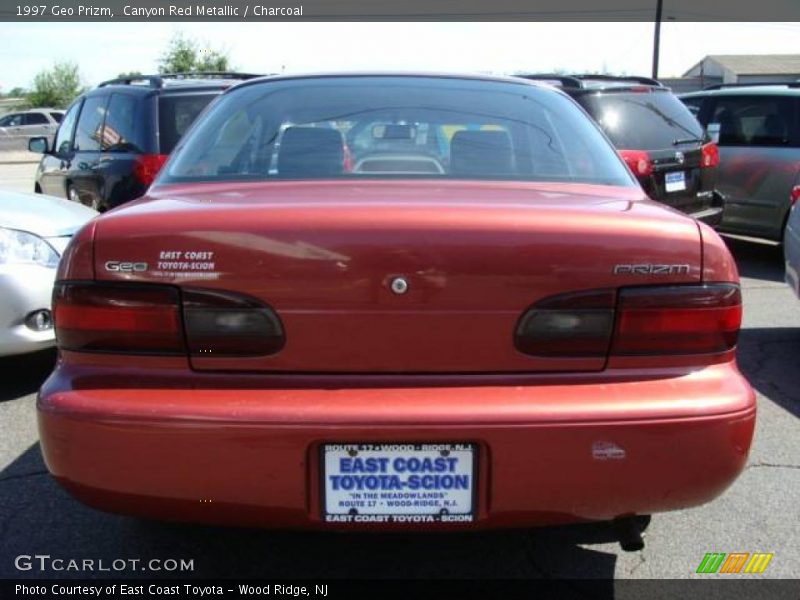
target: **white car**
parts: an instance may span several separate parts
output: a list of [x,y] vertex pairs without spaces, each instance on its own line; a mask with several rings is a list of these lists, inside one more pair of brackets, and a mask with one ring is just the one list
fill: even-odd
[[56,131],[64,115],[64,111],[59,109],[41,108],[10,113],[0,116],[0,137],[17,137],[52,136]]
[[54,345],[54,331],[50,309],[53,284],[60,257],[74,233],[98,213],[94,210],[66,200],[43,195],[0,191],[0,299],[0,356],[28,353]]

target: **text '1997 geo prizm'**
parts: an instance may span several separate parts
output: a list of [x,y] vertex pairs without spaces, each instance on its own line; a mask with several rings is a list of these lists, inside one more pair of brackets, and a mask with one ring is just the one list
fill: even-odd
[[160,519],[284,528],[349,529],[467,529],[526,526],[632,517],[698,505],[712,500],[732,483],[746,462],[755,422],[755,395],[736,367],[735,348],[742,313],[736,265],[719,237],[707,226],[649,199],[601,131],[570,98],[554,88],[516,79],[446,75],[362,74],[268,77],[230,87],[188,133],[145,197],[100,216],[77,233],[60,264],[54,295],[54,315],[60,360],[37,400],[42,448],[52,475],[79,500],[105,510]]

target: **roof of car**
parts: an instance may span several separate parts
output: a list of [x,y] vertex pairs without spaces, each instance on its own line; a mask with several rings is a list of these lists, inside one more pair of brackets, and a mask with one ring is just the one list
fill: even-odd
[[332,78],[351,78],[362,77],[366,78],[395,77],[446,79],[454,79],[477,80],[496,82],[502,82],[543,87],[540,82],[526,80],[513,76],[476,73],[409,71],[343,71],[339,72],[317,72],[290,74],[269,75],[248,80],[237,84],[237,88],[270,81],[283,81],[303,79]]
[[743,95],[760,96],[796,96],[800,95],[800,87],[793,84],[764,84],[760,85],[738,85],[726,86],[681,94],[680,97],[728,96],[733,95],[739,96]]

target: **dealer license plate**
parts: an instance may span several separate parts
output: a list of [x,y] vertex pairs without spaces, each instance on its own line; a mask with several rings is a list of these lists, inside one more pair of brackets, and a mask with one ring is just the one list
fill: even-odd
[[666,173],[665,176],[665,186],[666,192],[671,192],[682,191],[686,189],[686,184],[685,173],[681,171]]
[[444,443],[392,443],[388,444],[327,444],[322,446],[322,492],[323,519],[328,522],[354,523],[363,522],[407,523],[446,522],[471,522],[474,518],[476,481],[476,447],[472,444]]

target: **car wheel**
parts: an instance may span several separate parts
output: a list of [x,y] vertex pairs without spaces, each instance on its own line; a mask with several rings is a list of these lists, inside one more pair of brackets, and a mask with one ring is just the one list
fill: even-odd
[[67,196],[70,201],[78,203],[81,203],[81,199],[79,194],[74,187],[70,185],[67,189]]

